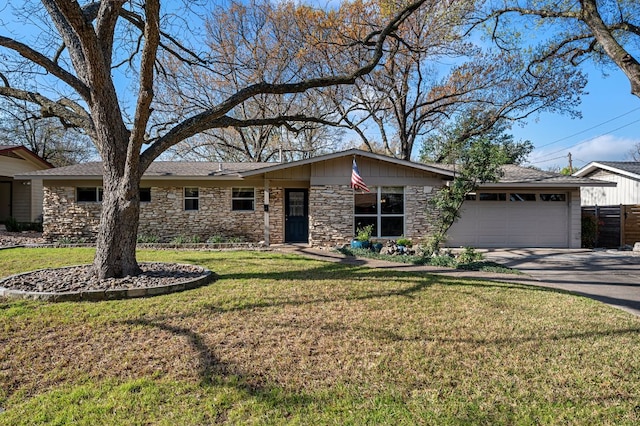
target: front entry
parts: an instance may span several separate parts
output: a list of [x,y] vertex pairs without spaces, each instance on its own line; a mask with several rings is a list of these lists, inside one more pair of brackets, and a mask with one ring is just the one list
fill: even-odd
[[285,189],[285,243],[308,243],[308,189]]
[[0,182],[0,221],[3,221],[9,218],[12,214],[12,182]]

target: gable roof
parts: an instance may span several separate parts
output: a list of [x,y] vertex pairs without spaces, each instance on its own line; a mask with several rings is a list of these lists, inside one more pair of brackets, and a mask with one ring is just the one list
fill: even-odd
[[[481,185],[481,187],[485,188],[506,186],[517,187],[531,187],[550,186],[561,187],[596,186],[615,186],[615,183],[582,177],[570,176],[564,175],[557,173],[509,164],[501,167],[503,175],[498,182],[488,182]],[[442,167],[447,167],[452,170],[455,170],[455,165],[438,165]]]
[[[453,177],[454,173],[446,168],[398,159],[355,149],[285,163],[265,162],[194,162],[154,161],[144,173],[145,178],[182,180],[195,178],[210,180],[236,178],[241,179],[256,176],[261,174],[349,156],[359,156],[430,172]],[[89,162],[43,171],[39,171],[21,174],[21,177],[40,177],[55,180],[93,180],[102,178],[102,162]]]
[[[241,163],[194,162],[156,161],[145,171],[144,176],[148,178],[168,179],[201,178],[227,178],[231,177],[242,178],[241,173],[258,168],[262,168],[272,163],[253,163],[249,162]],[[48,178],[54,180],[89,180],[102,179],[102,162],[90,162],[79,164],[21,174],[21,176]]]
[[[286,163],[264,162],[260,163],[244,162],[227,163],[217,162],[192,162],[154,161],[144,174],[145,178],[176,180],[217,180],[242,179],[257,176],[261,174],[352,156],[361,157],[438,174],[449,180],[456,176],[455,165],[418,163],[355,149],[343,151]],[[561,187],[596,186],[615,186],[615,183],[565,175],[512,165],[502,166],[504,174],[498,183],[485,183],[482,187],[502,186],[525,187],[556,186]],[[98,180],[102,178],[102,162],[91,162],[64,167],[21,174],[21,177],[39,177],[55,180]]]
[[371,159],[430,172],[453,177],[454,173],[450,170],[437,164],[432,164],[418,163],[387,156],[357,149],[351,149],[342,151],[287,163],[267,163],[268,167],[257,169],[243,173],[243,176],[249,176],[281,170],[292,167],[321,162],[349,156],[357,156]]
[[600,169],[608,171],[636,179],[640,180],[640,162],[626,162],[604,161],[598,162],[591,162],[573,174],[574,176],[583,177],[588,175]]
[[15,157],[35,163],[40,165],[46,168],[53,168],[54,166],[50,163],[35,153],[24,146],[20,145],[0,145],[0,155],[11,156]]

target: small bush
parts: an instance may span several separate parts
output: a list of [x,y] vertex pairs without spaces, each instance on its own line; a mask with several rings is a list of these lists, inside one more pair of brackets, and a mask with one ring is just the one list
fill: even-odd
[[402,246],[408,247],[412,247],[412,242],[411,240],[407,238],[401,237],[396,242],[397,245]]
[[214,235],[210,237],[209,237],[206,242],[210,244],[217,244],[224,243],[225,239],[223,236],[219,235]]
[[149,234],[141,234],[137,236],[137,242],[140,243],[150,244],[154,244],[159,242],[159,238],[157,235]]
[[465,264],[482,261],[484,257],[482,253],[478,252],[472,247],[464,247],[463,251],[459,254],[456,260],[458,264]]
[[355,240],[363,242],[367,242],[371,239],[373,229],[373,225],[365,225],[367,226],[362,226],[357,228],[356,233]]
[[87,243],[87,239],[83,237],[62,237],[54,242],[58,245],[68,245],[79,244],[83,244]]
[[445,255],[439,255],[428,258],[428,264],[432,266],[438,266],[445,267],[456,268],[457,264],[456,259],[452,257]]
[[11,217],[9,217],[5,222],[5,227],[8,232],[21,232],[20,225],[16,220],[15,218]]
[[178,245],[183,244],[192,244],[199,243],[203,242],[201,237],[196,235],[194,236],[190,236],[182,235],[182,234],[173,238],[170,242],[172,244]]
[[245,242],[245,239],[243,237],[239,236],[237,237],[228,237],[226,240],[226,242],[231,243],[241,243]]
[[14,232],[31,231],[42,232],[43,228],[42,222],[18,222],[15,218],[11,217],[5,221],[5,227],[8,232]]

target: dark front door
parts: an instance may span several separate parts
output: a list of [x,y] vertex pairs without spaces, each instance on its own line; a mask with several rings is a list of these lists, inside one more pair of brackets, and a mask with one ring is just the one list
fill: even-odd
[[9,218],[12,214],[12,186],[11,182],[0,182],[0,221],[3,221]]
[[285,189],[285,242],[290,243],[297,243],[301,242],[308,243],[308,189]]

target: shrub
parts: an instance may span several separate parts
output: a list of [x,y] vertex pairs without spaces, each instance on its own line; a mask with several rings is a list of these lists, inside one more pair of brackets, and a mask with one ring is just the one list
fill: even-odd
[[412,247],[412,242],[411,240],[407,238],[401,237],[396,242],[397,245],[402,246],[408,247]]
[[140,243],[152,244],[157,243],[159,242],[159,238],[157,235],[149,234],[141,234],[137,236],[137,242]]
[[482,253],[477,252],[473,247],[464,247],[463,251],[459,254],[456,260],[458,264],[464,264],[476,262],[483,260],[484,257]]
[[356,231],[356,235],[355,240],[363,242],[367,242],[370,240],[372,233],[373,229],[373,225],[367,225],[365,226],[359,226]]
[[12,232],[33,231],[42,232],[43,228],[41,222],[18,222],[15,218],[11,217],[5,221],[5,227],[8,232]]

